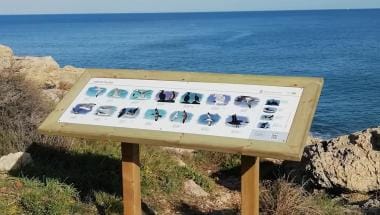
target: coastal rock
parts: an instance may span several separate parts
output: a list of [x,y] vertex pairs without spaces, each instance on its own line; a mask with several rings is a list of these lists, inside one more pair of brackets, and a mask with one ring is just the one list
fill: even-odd
[[54,74],[54,80],[57,85],[57,88],[63,90],[69,90],[79,78],[84,71],[84,69],[80,68],[74,68],[69,70],[65,69],[66,67]]
[[49,56],[45,57],[32,57],[29,56],[25,57],[14,57],[15,61],[14,66],[19,72],[24,74],[26,79],[30,80],[42,88],[44,88],[47,86],[51,86],[55,83],[54,78],[55,74],[59,70],[59,66],[57,62],[53,58]]
[[13,50],[8,47],[0,44],[0,71],[2,70],[11,68],[13,64]]
[[380,214],[380,197],[375,198],[371,199],[364,203],[362,207],[365,214],[371,215],[372,214]]
[[65,93],[65,91],[64,90],[56,89],[45,89],[47,90],[42,90],[42,92],[43,96],[51,101],[55,102],[53,103],[58,103],[63,97]]
[[22,57],[14,56],[12,51],[10,48],[0,44],[0,70],[12,68],[16,72],[24,74],[26,79],[31,81],[42,89],[43,89],[43,95],[55,102],[59,101],[64,93],[68,91],[78,79],[85,69],[81,68],[77,68],[72,66],[67,66],[60,68],[59,64],[50,56],[38,57],[34,57],[28,56]]
[[0,160],[0,171],[8,171],[17,169],[26,165],[32,162],[32,158],[30,154],[25,152],[19,152],[15,153],[12,153],[1,157]]
[[205,191],[197,184],[192,180],[188,180],[184,182],[184,189],[185,193],[186,193],[193,196],[198,197],[206,197],[210,195]]
[[62,68],[61,69],[62,72],[69,73],[79,73],[77,72],[81,73],[86,69],[82,68],[79,68],[69,65],[67,65]]
[[380,200],[376,199],[370,199],[362,205],[364,206],[362,207],[367,208],[378,208],[380,211]]
[[[289,169],[288,171],[292,172],[296,169],[299,171],[303,171],[304,169],[301,163],[297,162],[285,162],[285,165],[283,160],[271,158],[260,158],[260,162],[268,162],[272,163],[276,165],[283,165],[283,168]],[[305,144],[306,146],[313,145],[320,143],[322,140],[322,139],[309,135],[307,139]]]
[[15,67],[20,69],[21,72],[34,73],[49,73],[53,71],[55,71],[59,69],[59,65],[58,64],[51,56],[37,57],[28,56],[22,57],[18,57],[16,56],[14,57],[15,61]]
[[320,138],[309,135],[306,142],[306,145],[312,145],[320,143],[322,140],[321,138],[320,140]]
[[310,172],[315,183],[324,188],[336,188],[351,191],[366,192],[380,190],[380,128],[367,129],[367,130],[335,138],[327,141],[323,141],[319,143],[310,145],[305,148],[303,160],[306,164],[306,170]]

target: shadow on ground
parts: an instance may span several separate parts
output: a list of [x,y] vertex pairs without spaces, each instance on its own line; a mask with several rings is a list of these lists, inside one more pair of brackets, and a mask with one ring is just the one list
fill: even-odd
[[37,179],[44,183],[48,179],[55,179],[64,183],[69,184],[76,188],[79,193],[80,197],[83,202],[93,202],[97,209],[99,215],[106,214],[105,209],[95,201],[95,192],[101,191],[121,198],[121,160],[107,156],[88,153],[78,153],[46,145],[32,144],[27,151],[32,154],[33,162],[31,165],[26,166],[19,170],[11,172],[11,175],[18,177],[25,177]]
[[197,208],[183,202],[176,208],[179,213],[185,215],[235,215],[240,213],[237,210],[233,209],[228,209],[216,210],[209,212],[204,213]]
[[[63,149],[56,148],[46,145],[34,144],[26,150],[32,155],[33,160],[33,164],[11,173],[14,176],[20,176],[38,179],[43,182],[47,178],[53,178],[65,183],[70,184],[78,190],[82,201],[86,202],[93,201],[100,215],[106,214],[105,209],[103,206],[97,204],[94,200],[95,199],[94,192],[104,192],[121,198],[122,185],[121,180],[121,160],[108,156],[89,153],[77,153]],[[154,214],[153,210],[144,202],[142,202],[143,215],[150,215]]]
[[[307,178],[308,178],[307,173],[303,170],[305,169],[302,163],[303,162],[284,161],[280,164],[277,164],[270,161],[262,160],[260,163],[260,181],[265,180],[273,180],[285,177],[288,180],[301,185],[305,187],[308,183]],[[239,191],[241,187],[240,181],[241,177],[241,166],[237,166],[229,169],[223,169],[212,174],[212,176],[218,184],[223,186],[231,190]]]
[[[51,179],[55,179],[67,184],[71,185],[77,189],[83,202],[94,202],[99,214],[106,214],[105,209],[100,205],[96,205],[94,192],[104,192],[121,198],[122,193],[121,170],[121,160],[115,157],[90,153],[78,153],[62,148],[56,148],[48,145],[32,144],[27,151],[32,154],[33,163],[18,170],[11,172],[11,176],[33,178],[45,182],[47,178]],[[205,214],[193,207],[183,204],[177,209],[183,214]],[[153,210],[144,202],[142,202],[143,215],[155,214]],[[208,214],[214,215],[223,214],[237,214],[227,211],[216,211]]]
[[119,196],[121,195],[121,161],[117,159],[107,156],[88,153],[83,154],[55,148],[46,145],[32,144],[27,151],[32,154],[33,164],[25,167],[15,172],[11,172],[13,176],[21,176],[38,179],[42,181],[46,178],[53,178],[68,184],[72,184],[79,192],[82,199],[92,198],[93,191],[101,191]]

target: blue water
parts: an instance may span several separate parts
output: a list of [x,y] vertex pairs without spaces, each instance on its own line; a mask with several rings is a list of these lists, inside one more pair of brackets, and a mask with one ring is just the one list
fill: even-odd
[[62,15],[16,16],[0,16],[0,43],[11,46],[17,55],[51,55],[62,65],[73,65],[79,67],[129,68],[168,70],[208,71],[212,72],[304,76],[317,76],[325,78],[325,85],[312,129],[315,134],[330,137],[380,125],[380,10],[331,10],[327,11],[248,12],[226,13],[144,14]]

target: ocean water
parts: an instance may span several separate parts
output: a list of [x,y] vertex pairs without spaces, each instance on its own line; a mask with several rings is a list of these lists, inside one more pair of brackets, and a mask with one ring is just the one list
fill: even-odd
[[0,43],[10,46],[17,55],[53,56],[60,65],[71,65],[79,67],[126,68],[133,68],[163,70],[203,71],[209,72],[324,77],[325,84],[317,112],[312,125],[312,132],[323,137],[330,137],[380,125],[380,10],[330,10],[324,11],[245,12],[221,13],[122,14],[66,15],[0,16]]

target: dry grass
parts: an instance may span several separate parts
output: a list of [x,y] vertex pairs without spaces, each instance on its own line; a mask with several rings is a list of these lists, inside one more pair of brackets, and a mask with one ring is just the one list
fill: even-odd
[[313,196],[306,192],[303,188],[291,183],[290,183],[283,179],[279,179],[275,181],[266,181],[262,183],[260,203],[262,214],[279,215],[291,215],[306,214],[310,215],[315,214],[324,214],[320,207],[316,203]]
[[0,150],[0,156],[11,152],[22,151],[35,142],[43,143],[49,141],[61,146],[65,141],[60,138],[49,138],[41,136],[37,132],[37,128],[39,124],[47,114],[52,110],[52,103],[48,101],[41,96],[41,90],[30,81],[25,80],[25,77],[15,69],[12,70],[0,71],[0,141],[1,145]]

